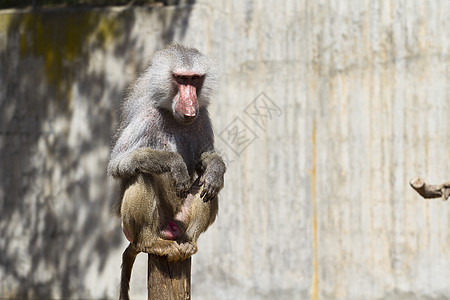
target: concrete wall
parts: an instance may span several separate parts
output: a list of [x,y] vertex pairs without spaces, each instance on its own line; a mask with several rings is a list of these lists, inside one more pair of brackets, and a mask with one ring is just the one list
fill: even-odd
[[[226,186],[221,194],[219,218],[200,239],[198,253],[193,257],[192,296],[196,299],[450,299],[450,204],[438,200],[424,201],[407,184],[412,175],[424,176],[431,182],[449,181],[450,129],[449,122],[450,2],[446,0],[388,1],[198,1],[192,6],[175,7],[31,12],[0,11],[0,298],[35,298],[94,299],[117,298],[121,254],[126,244],[117,219],[111,216],[110,207],[115,195],[114,183],[105,173],[110,141],[118,120],[117,108],[124,91],[154,51],[172,39],[195,47],[217,58],[221,71],[221,88],[211,109],[219,150],[227,162]],[[146,299],[146,255],[140,255],[133,273],[131,295],[137,299]]]

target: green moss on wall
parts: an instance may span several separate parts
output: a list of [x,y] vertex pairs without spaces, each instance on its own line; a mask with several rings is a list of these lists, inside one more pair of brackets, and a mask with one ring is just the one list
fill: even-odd
[[11,24],[12,15],[8,14],[0,14],[0,33],[2,33],[7,32],[10,22]]
[[118,15],[99,11],[55,11],[51,12],[35,12],[15,15],[8,25],[9,38],[19,35],[20,49],[20,55],[22,60],[29,58],[42,58],[45,66],[45,74],[36,74],[36,76],[45,75],[48,84],[53,86],[57,94],[57,98],[69,101],[72,86],[75,78],[75,74],[80,72],[80,68],[88,70],[89,57],[93,50],[104,50],[112,44],[113,39],[119,38],[124,32],[116,25],[121,20]]

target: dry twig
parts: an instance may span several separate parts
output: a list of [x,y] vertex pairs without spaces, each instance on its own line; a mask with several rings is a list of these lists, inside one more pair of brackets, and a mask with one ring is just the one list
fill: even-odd
[[447,182],[440,185],[432,185],[428,184],[422,179],[418,177],[414,177],[410,182],[411,187],[415,189],[424,199],[438,198],[440,197],[445,201],[449,198],[450,194],[450,182]]

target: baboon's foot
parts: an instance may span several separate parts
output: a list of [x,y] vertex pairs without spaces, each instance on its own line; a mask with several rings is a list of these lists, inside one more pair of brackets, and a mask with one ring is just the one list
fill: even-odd
[[138,245],[134,246],[140,251],[155,255],[167,257],[168,262],[173,263],[184,260],[190,257],[198,251],[196,243],[192,242],[182,242],[180,245],[178,242],[171,240],[159,239],[151,245]]
[[159,239],[149,245],[136,245],[136,247],[139,251],[144,252],[155,255],[162,256],[167,256],[168,258],[181,256],[181,250],[178,243],[172,240]]
[[196,253],[198,249],[196,243],[192,242],[184,242],[180,244],[179,245],[181,255],[179,260],[183,260],[187,259]]

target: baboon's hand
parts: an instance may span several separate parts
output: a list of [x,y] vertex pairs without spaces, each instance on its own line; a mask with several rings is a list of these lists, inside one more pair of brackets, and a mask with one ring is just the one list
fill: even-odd
[[142,148],[135,150],[133,158],[135,172],[141,172],[151,174],[163,174],[161,173],[171,172],[172,176],[175,181],[176,192],[178,196],[184,198],[187,196],[190,185],[190,178],[187,167],[179,153],[173,152],[156,150],[149,148]]
[[221,176],[215,176],[215,174],[209,174],[205,173],[201,178],[199,184],[204,186],[203,190],[200,196],[201,197],[203,197],[203,202],[207,202],[217,196],[220,191],[223,187],[224,186],[224,182],[223,175]]
[[204,172],[200,178],[199,184],[204,186],[203,190],[200,196],[203,197],[203,201],[206,202],[216,197],[224,185],[224,174],[226,170],[226,167],[222,159],[216,153],[211,159],[205,159],[208,160],[206,168]]
[[179,159],[175,159],[172,164],[171,168],[171,172],[172,176],[175,181],[175,185],[176,191],[177,196],[181,198],[186,198],[188,194],[190,186],[190,178],[189,173],[188,173],[186,164],[184,162],[180,156]]

